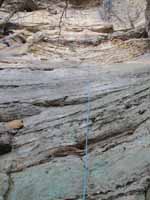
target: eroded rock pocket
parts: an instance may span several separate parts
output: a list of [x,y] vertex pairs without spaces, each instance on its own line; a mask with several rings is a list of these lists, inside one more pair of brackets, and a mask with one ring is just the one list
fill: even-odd
[[11,152],[12,148],[12,139],[10,134],[8,133],[0,133],[0,155],[3,155],[8,153]]

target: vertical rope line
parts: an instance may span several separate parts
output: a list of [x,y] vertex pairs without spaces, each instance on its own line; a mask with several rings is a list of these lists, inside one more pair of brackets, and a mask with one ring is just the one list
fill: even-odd
[[83,195],[82,199],[85,200],[87,199],[88,181],[89,172],[88,153],[88,138],[90,130],[90,84],[89,75],[89,71],[88,69],[88,74],[87,89],[87,115],[86,122],[87,124],[85,132],[85,142],[84,155],[83,159],[84,165],[83,182]]
[[105,17],[104,15],[105,20],[108,20],[109,21],[111,16],[112,8],[112,0],[104,0],[103,3],[104,9],[104,13]]

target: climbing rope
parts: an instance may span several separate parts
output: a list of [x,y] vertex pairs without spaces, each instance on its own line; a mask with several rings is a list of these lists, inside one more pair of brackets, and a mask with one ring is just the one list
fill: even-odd
[[[83,194],[82,199],[85,200],[87,199],[87,195],[88,183],[89,170],[88,161],[89,160],[88,157],[88,138],[90,131],[90,80],[88,79],[87,86],[87,112],[86,125],[87,123],[85,134],[85,140],[84,155],[83,159],[84,165],[83,181]],[[89,78],[89,69],[88,71],[88,78]]]
[[112,8],[112,0],[104,0],[104,3],[103,1],[105,15],[105,20],[109,20],[110,18],[110,16]]

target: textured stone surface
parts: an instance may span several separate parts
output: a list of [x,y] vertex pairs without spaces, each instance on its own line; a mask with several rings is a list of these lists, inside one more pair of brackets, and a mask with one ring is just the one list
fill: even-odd
[[150,35],[150,1],[149,0],[145,1],[147,2],[146,11],[145,10],[146,24],[146,29],[149,37]]
[[82,187],[82,163],[80,159],[75,157],[69,157],[57,159],[54,159],[52,162],[35,167],[28,169],[23,172],[18,173],[12,175],[12,179],[14,183],[8,199],[12,200],[13,199],[19,200],[34,199],[40,200],[41,199],[45,200],[62,199],[75,199],[76,197],[81,195]]
[[9,177],[5,174],[0,173],[0,199],[3,200],[3,198],[6,194],[8,190],[9,186]]
[[[88,200],[149,200],[150,172],[150,158],[149,154],[150,148],[150,67],[150,58],[148,54],[133,60],[131,58],[145,52],[149,44],[149,39],[134,39],[135,29],[126,33],[125,43],[119,37],[113,38],[115,34],[124,33],[124,31],[116,32],[112,35],[108,35],[112,29],[127,29],[143,23],[143,10],[145,6],[145,1],[124,1],[114,0],[108,16],[107,2],[91,1],[71,1],[62,21],[61,35],[58,25],[64,6],[64,1],[53,0],[47,9],[29,13],[20,12],[11,19],[13,34],[2,38],[0,46],[0,146],[0,200],[82,200],[82,193],[84,148],[85,140],[84,135],[87,128],[87,105],[88,81],[90,89],[90,117],[89,121],[90,131],[88,147],[89,147],[89,159]],[[125,60],[131,60],[125,63],[107,65],[107,63],[120,62]],[[16,129],[16,123],[23,121],[23,126]],[[138,11],[142,11],[137,20],[133,19]],[[9,151],[5,151],[4,145],[9,145]],[[107,12],[105,16],[108,19],[104,19],[103,12]],[[46,1],[39,5],[46,6]],[[112,37],[112,41],[108,41],[109,36]],[[0,11],[0,15],[4,16],[4,13]],[[128,35],[132,36],[128,42]]]
[[[132,63],[106,66],[91,66],[81,65],[74,68],[69,67],[56,69],[52,71],[42,71],[25,69],[23,70],[4,70],[0,71],[0,84],[4,86],[1,91],[0,101],[1,107],[5,106],[7,98],[7,107],[11,106],[12,102],[16,105],[14,113],[23,111],[19,109],[25,102],[29,107],[34,106],[41,109],[40,113],[35,114],[32,110],[24,119],[24,128],[20,129],[13,137],[12,144],[13,147],[12,152],[1,157],[0,167],[1,171],[6,171],[10,173],[12,182],[8,194],[9,199],[19,199],[23,200],[27,197],[34,200],[39,199],[81,199],[82,184],[84,135],[86,124],[87,79],[90,79],[91,97],[91,109],[90,118],[91,132],[89,136],[89,166],[88,197],[94,199],[115,199],[120,198],[137,200],[143,198],[148,187],[150,178],[149,169],[150,162],[149,155],[149,148],[150,144],[149,131],[150,124],[149,117],[149,97],[150,85],[148,77],[149,69],[148,58],[146,64],[141,64],[142,59]],[[12,88],[6,87],[11,84],[19,87]]]

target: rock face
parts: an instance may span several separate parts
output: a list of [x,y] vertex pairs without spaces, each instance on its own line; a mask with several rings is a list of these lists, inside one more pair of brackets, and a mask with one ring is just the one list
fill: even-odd
[[[87,80],[90,79],[90,102],[91,106],[90,119],[90,124],[91,129],[89,137],[89,166],[88,199],[125,199],[146,200],[145,196],[148,192],[150,178],[149,169],[150,162],[149,155],[150,138],[149,133],[150,124],[149,117],[150,98],[149,100],[150,85],[148,76],[150,72],[148,61],[147,59],[147,64],[140,64],[142,60],[137,62],[106,66],[88,66],[84,64],[71,68],[68,66],[51,71],[37,70],[32,71],[28,69],[21,70],[7,69],[0,71],[0,83],[1,85],[0,106],[2,110],[7,102],[7,109],[10,110],[13,102],[14,108],[13,112],[9,113],[10,118],[16,117],[16,112],[22,119],[24,116],[24,128],[20,129],[14,134],[10,132],[13,136],[11,152],[3,155],[0,159],[0,171],[7,177],[5,173],[9,174],[9,190],[4,190],[2,197],[10,200],[14,199],[19,200],[29,199],[33,200],[74,199],[81,199],[82,193],[83,160],[84,152],[84,134],[86,130],[87,104]],[[26,110],[31,110],[29,114]],[[26,109],[23,110],[26,104]]]
[[3,198],[7,192],[9,188],[9,178],[6,174],[0,173],[0,198],[1,200],[5,199]]
[[[65,1],[48,1],[49,5],[46,1],[36,1],[43,9],[47,4],[47,10],[40,10],[28,13],[20,12],[13,16],[10,22],[10,29],[13,33],[5,37],[1,35],[0,52],[0,200],[81,200],[83,183],[85,133],[88,127],[90,128],[88,147],[88,167],[89,171],[87,197],[88,200],[150,200],[150,78],[150,58],[148,54],[138,58],[134,57],[145,53],[149,45],[149,39],[137,39],[143,35],[137,27],[137,38],[135,38],[135,28],[128,32],[127,29],[141,23],[145,1],[142,2],[141,14],[133,24],[132,18],[141,4],[138,0],[128,2],[116,0],[112,1],[111,14],[104,19],[99,12],[109,11],[107,6],[108,1],[78,1],[70,0],[67,11],[64,15],[60,29],[60,18],[65,5]],[[89,92],[90,109],[89,124],[87,124],[87,106],[88,94]],[[126,16],[128,5],[137,5],[135,10],[130,7],[130,16]],[[125,24],[120,21],[125,15],[128,19]],[[0,16],[7,17],[7,12],[0,11]],[[116,33],[117,29],[126,29],[125,35],[123,30]],[[117,17],[112,14],[118,8]],[[132,39],[128,40],[129,35]]]
[[6,5],[5,6],[9,7],[9,9],[14,10],[12,9],[16,9],[20,11],[25,11],[23,10],[29,11],[27,12],[33,11],[38,9],[38,7],[37,3],[33,0],[28,1],[30,0],[19,0],[15,1],[17,0],[13,0],[7,1],[9,0],[5,0],[2,2]]
[[146,30],[148,34],[149,37],[150,35],[150,1],[148,0],[147,0],[147,4],[145,13],[146,21]]

